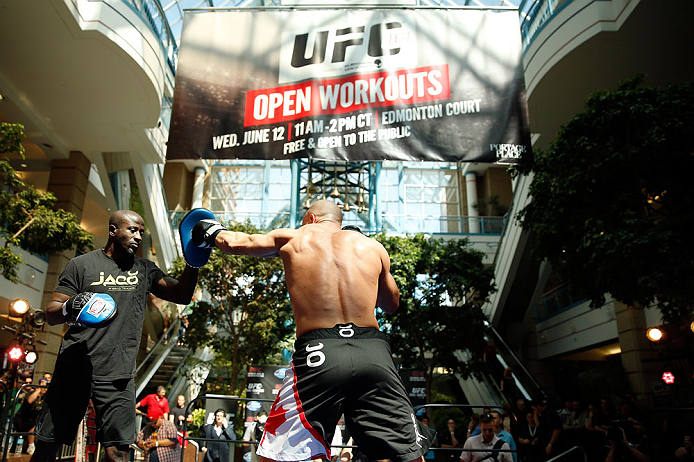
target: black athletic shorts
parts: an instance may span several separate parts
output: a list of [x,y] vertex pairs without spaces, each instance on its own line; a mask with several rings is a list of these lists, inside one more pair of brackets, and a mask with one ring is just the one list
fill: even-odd
[[122,379],[109,382],[96,382],[82,378],[67,378],[63,375],[56,373],[49,386],[44,405],[37,421],[34,433],[37,439],[47,442],[70,444],[75,440],[77,429],[85,415],[90,398],[95,409],[97,431],[96,438],[104,447],[128,445],[134,442],[136,434],[135,415],[135,387],[133,379]]
[[296,340],[292,368],[288,371],[265,426],[265,430],[257,453],[270,459],[282,461],[298,461],[331,457],[327,443],[331,441],[340,416],[344,413],[346,425],[356,445],[372,459],[390,459],[396,462],[404,462],[416,459],[426,453],[432,443],[435,432],[421,424],[415,417],[404,386],[395,369],[387,336],[374,328],[358,327],[351,323],[309,332]]

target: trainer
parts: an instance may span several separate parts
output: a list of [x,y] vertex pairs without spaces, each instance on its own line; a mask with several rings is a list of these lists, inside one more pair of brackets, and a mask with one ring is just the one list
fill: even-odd
[[299,229],[277,229],[263,235],[227,231],[221,224],[211,218],[202,220],[192,228],[192,242],[203,248],[215,246],[227,254],[282,258],[285,269],[285,277],[297,328],[297,339],[291,367],[287,371],[283,384],[273,405],[257,452],[264,460],[295,461],[331,458],[329,443],[342,412],[356,444],[372,459],[390,459],[395,462],[419,460],[427,451],[435,434],[416,419],[402,382],[397,373],[392,359],[387,335],[380,333],[374,311],[377,305],[387,313],[393,313],[399,305],[399,291],[390,271],[390,256],[381,244],[355,230],[341,230],[342,213],[336,204],[326,199],[313,204],[306,213]]
[[61,274],[58,284],[46,309],[47,321],[52,325],[67,323],[71,326],[64,335],[44,406],[38,418],[35,430],[36,449],[31,462],[54,460],[60,444],[71,444],[75,439],[77,427],[84,417],[88,402],[92,400],[96,412],[97,438],[105,448],[106,461],[126,462],[128,458],[128,447],[136,439],[134,374],[136,357],[141,339],[146,301],[150,293],[160,298],[179,304],[190,303],[197,282],[198,270],[187,266],[179,281],[167,276],[152,262],[135,255],[141,245],[145,229],[142,217],[133,211],[121,210],[114,213],[109,219],[109,237],[105,247],[72,259]]

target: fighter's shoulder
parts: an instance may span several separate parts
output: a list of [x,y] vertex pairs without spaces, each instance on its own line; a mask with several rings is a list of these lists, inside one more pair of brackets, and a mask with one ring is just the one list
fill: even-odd
[[302,228],[297,229],[291,228],[279,228],[269,232],[267,235],[268,237],[277,241],[285,241],[290,240],[302,234]]

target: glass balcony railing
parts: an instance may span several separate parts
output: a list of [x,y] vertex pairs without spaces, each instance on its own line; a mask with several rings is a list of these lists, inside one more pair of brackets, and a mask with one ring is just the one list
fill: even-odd
[[[439,234],[495,235],[500,235],[506,225],[507,217],[436,216],[412,215],[397,215],[384,213],[381,220],[382,224],[381,229],[370,229],[366,222],[347,218],[343,222],[344,226],[349,224],[359,226],[366,234],[373,234],[382,231],[401,234],[405,233],[414,234],[418,233]],[[272,229],[289,226],[289,212],[267,213],[213,211],[216,218],[223,223],[248,221],[255,226],[264,229]],[[187,211],[169,211],[172,228],[177,229]]]
[[567,283],[559,286],[544,294],[538,302],[536,309],[536,318],[538,322],[548,319],[557,314],[567,310],[585,301],[585,297],[580,297],[573,293],[571,284]]
[[177,41],[167,19],[162,6],[159,0],[121,0],[126,4],[143,19],[158,38],[162,49],[166,57],[168,66],[172,73],[172,76],[175,75],[178,48]]
[[521,24],[521,33],[524,51],[528,48],[536,36],[553,15],[574,0],[522,0],[519,5],[519,9]]

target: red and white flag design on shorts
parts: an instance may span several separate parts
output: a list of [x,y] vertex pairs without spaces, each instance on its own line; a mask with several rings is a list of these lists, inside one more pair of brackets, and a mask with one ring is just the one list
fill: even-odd
[[312,428],[306,418],[298,392],[293,363],[292,368],[287,370],[282,386],[274,403],[265,425],[265,430],[257,451],[257,455],[278,461],[300,461],[316,459],[331,459],[330,450],[318,432]]

